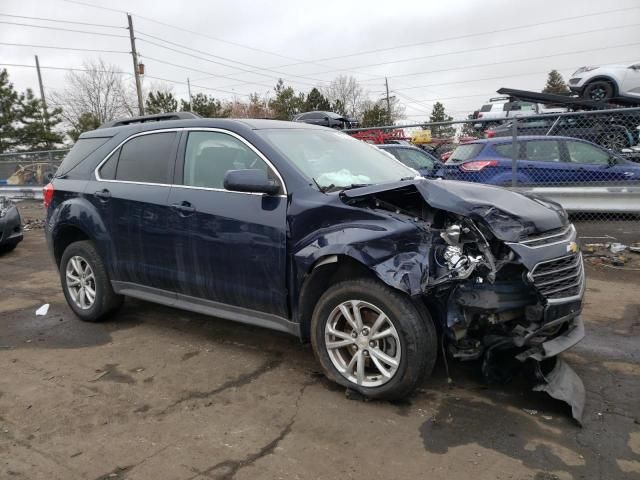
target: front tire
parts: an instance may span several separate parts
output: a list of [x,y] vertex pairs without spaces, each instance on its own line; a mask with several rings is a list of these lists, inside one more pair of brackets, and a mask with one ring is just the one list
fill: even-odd
[[583,92],[583,97],[585,100],[598,101],[605,101],[611,99],[614,95],[614,89],[613,85],[609,82],[605,81],[596,81],[591,83],[586,86]]
[[437,334],[433,323],[426,310],[418,308],[408,297],[375,280],[369,279],[356,279],[338,283],[325,292],[318,302],[314,310],[311,327],[312,331],[311,339],[314,353],[328,378],[343,386],[357,391],[367,397],[377,399],[396,399],[406,397],[417,387],[421,380],[432,373],[437,355]]
[[73,311],[82,321],[97,322],[105,319],[122,305],[123,297],[113,291],[105,266],[92,241],[79,241],[71,244],[64,251],[60,264],[60,275],[63,291],[68,304]]

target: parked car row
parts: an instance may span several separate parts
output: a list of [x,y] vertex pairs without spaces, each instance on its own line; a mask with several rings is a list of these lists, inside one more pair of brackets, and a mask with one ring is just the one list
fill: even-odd
[[640,183],[640,165],[590,142],[572,137],[526,136],[518,136],[517,141],[517,162],[515,172],[513,170],[513,140],[507,137],[477,140],[460,145],[454,150],[445,163],[417,147],[396,145],[381,145],[380,148],[391,154],[404,164],[416,170],[425,177],[437,177],[497,185],[512,185],[514,174],[517,185],[584,184],[591,185]]

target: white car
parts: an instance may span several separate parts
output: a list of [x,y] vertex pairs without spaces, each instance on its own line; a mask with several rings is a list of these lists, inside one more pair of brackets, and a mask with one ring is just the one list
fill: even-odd
[[575,71],[569,81],[569,87],[572,91],[577,93],[586,100],[605,101],[615,97],[640,100],[640,62],[624,65],[587,66],[582,67]]

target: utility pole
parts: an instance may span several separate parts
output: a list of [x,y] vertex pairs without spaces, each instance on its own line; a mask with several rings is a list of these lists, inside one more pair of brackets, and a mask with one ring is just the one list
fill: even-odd
[[191,79],[187,78],[188,91],[189,101],[189,111],[192,112],[193,112],[192,99],[191,89],[190,80]]
[[39,85],[40,90],[44,122],[47,133],[49,133],[49,120],[47,107],[44,90],[40,67],[39,62],[38,56],[36,54],[35,60]]
[[130,37],[131,47],[131,51],[133,62],[137,94],[138,99],[139,113],[141,116],[144,115],[144,107],[139,70],[139,66],[137,52],[135,42],[135,38],[133,26],[132,19],[131,15],[127,13],[128,27]]
[[388,118],[388,122],[391,123],[392,119],[391,118],[391,110],[389,92],[388,80],[386,76],[385,78],[386,94],[387,114]]

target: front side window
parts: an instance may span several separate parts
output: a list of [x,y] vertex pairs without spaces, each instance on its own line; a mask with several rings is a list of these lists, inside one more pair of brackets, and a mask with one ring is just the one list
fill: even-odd
[[608,153],[592,145],[581,142],[570,141],[566,142],[569,158],[572,163],[604,165],[608,165],[610,157]]
[[525,141],[525,152],[527,160],[537,161],[560,162],[561,160],[559,144],[557,141],[549,141],[545,140],[535,141]]
[[113,154],[100,170],[100,174],[103,179],[113,179],[121,181],[126,181],[146,183],[170,184],[170,172],[173,166],[173,148],[176,137],[176,132],[162,132],[135,137],[124,144]]
[[293,164],[312,183],[325,190],[347,188],[356,185],[371,185],[399,181],[404,178],[415,177],[415,172],[376,147],[351,137],[343,133],[318,129],[267,129],[256,131],[259,135]]
[[189,132],[186,148],[183,175],[183,184],[189,186],[224,189],[224,176],[229,170],[256,169],[264,170],[271,179],[277,178],[263,159],[244,143],[231,135],[218,132]]

